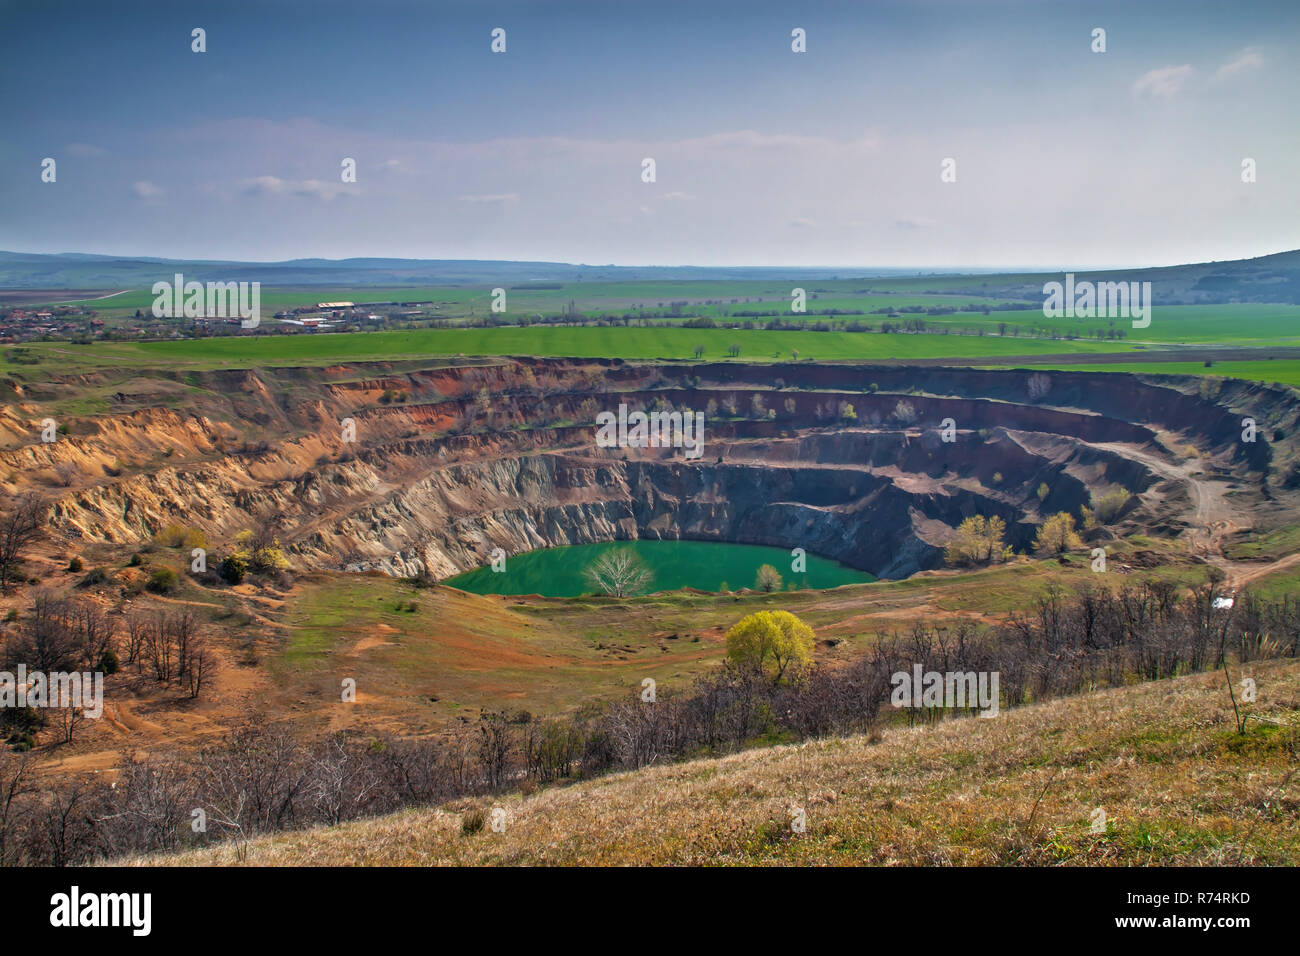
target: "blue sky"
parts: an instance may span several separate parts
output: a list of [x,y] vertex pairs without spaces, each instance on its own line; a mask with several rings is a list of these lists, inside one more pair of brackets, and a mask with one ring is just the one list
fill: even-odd
[[[835,3],[503,2],[50,3],[0,2],[0,120],[0,249],[248,259],[367,256],[540,259],[621,264],[1072,267],[1159,264],[1250,256],[1300,247],[1300,137],[1295,92],[1300,86],[1300,3],[868,2]],[[492,28],[506,29],[507,53],[489,51]],[[340,182],[340,161],[356,159],[357,183]],[[190,52],[193,27],[207,32],[207,53]],[[792,53],[790,31],[807,30],[807,53]],[[1094,27],[1106,29],[1107,53],[1089,50]],[[57,182],[41,183],[41,160],[57,161]],[[1258,182],[1240,182],[1245,157],[1257,161]],[[955,158],[957,182],[940,182],[940,163]],[[644,157],[656,159],[656,182],[640,181]]]

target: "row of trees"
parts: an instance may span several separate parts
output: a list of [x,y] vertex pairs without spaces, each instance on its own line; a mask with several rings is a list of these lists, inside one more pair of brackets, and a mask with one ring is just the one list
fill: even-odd
[[[91,671],[112,674],[118,667],[112,623],[96,606],[86,603],[55,600],[47,594],[37,594],[29,620],[17,633],[6,637],[0,652],[0,663],[8,673],[15,673],[19,664],[25,665],[28,672],[42,672],[48,680],[51,674]],[[6,707],[0,710],[0,724],[8,744],[29,750],[41,730],[52,725],[58,742],[71,743],[85,718],[85,707],[69,705],[54,707]]]
[[205,679],[211,671],[212,661],[199,619],[189,608],[174,612],[159,612],[152,614],[128,614],[125,619],[125,664],[134,666],[137,673],[142,673],[163,684],[177,683],[191,699],[199,697]]
[[[189,608],[150,615],[139,613],[122,617],[106,614],[98,605],[86,600],[55,598],[47,592],[36,593],[30,612],[0,643],[0,668],[14,674],[21,663],[30,672],[47,674],[81,672],[115,674],[124,665],[157,682],[181,687],[190,698],[197,698],[213,665],[200,621]],[[0,724],[10,745],[29,750],[36,743],[36,735],[54,720],[58,741],[72,743],[75,730],[82,722],[84,708],[25,708],[0,708]]]
[[231,838],[241,849],[252,836],[292,828],[335,823],[415,805],[436,805],[458,797],[488,795],[527,785],[641,767],[697,754],[730,752],[775,729],[794,735],[865,730],[873,721],[872,709],[881,689],[855,688],[847,673],[834,680],[829,673],[776,683],[763,670],[728,664],[696,683],[689,694],[648,703],[637,697],[588,708],[574,717],[538,719],[526,714],[482,713],[477,724],[435,739],[413,740],[338,735],[310,742],[262,719],[251,719],[219,744],[189,759],[176,756],[127,758],[114,780],[79,778],[38,787],[26,754],[0,754],[0,865],[74,865],[128,854],[163,851]]

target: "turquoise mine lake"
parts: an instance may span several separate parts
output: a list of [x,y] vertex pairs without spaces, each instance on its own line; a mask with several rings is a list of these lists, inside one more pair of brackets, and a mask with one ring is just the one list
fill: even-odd
[[770,563],[781,575],[784,587],[821,589],[876,580],[869,574],[827,558],[807,554],[805,571],[791,572],[792,557],[789,549],[745,544],[683,540],[640,540],[601,543],[544,549],[509,557],[502,573],[484,567],[447,579],[443,583],[472,593],[509,595],[536,594],[553,597],[573,597],[597,591],[583,573],[601,554],[612,549],[632,549],[653,577],[640,594],[689,587],[710,591],[754,587],[759,566]]

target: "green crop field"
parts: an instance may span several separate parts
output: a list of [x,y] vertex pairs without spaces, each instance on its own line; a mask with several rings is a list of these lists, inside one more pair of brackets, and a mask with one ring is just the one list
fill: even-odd
[[[1046,318],[1040,308],[1005,309],[1015,301],[996,294],[983,297],[976,290],[954,294],[926,294],[907,290],[879,291],[867,280],[807,281],[795,278],[785,281],[554,282],[546,287],[506,286],[505,322],[531,321],[537,316],[557,317],[571,307],[587,319],[645,314],[661,316],[677,302],[682,314],[669,322],[706,317],[723,324],[766,324],[772,315],[744,316],[743,312],[772,313],[783,321],[825,321],[833,325],[856,321],[876,328],[885,321],[923,320],[927,328],[1027,338],[1043,332],[1092,340],[1115,332],[1132,343],[1263,346],[1300,343],[1300,306],[1255,303],[1155,306],[1150,326],[1135,330],[1128,319]],[[491,287],[263,287],[260,294],[264,316],[285,309],[313,306],[321,301],[380,302],[422,302],[420,320],[467,321],[490,315]],[[148,289],[136,289],[104,299],[87,299],[73,304],[95,309],[105,319],[116,323],[150,311],[155,298]],[[791,313],[791,289],[798,285],[807,292],[806,313]],[[938,315],[910,312],[891,318],[878,310],[961,309]],[[376,312],[392,311],[394,307],[376,306]]]
[[[1122,343],[1074,342],[992,336],[710,329],[556,326],[447,329],[282,336],[241,336],[134,343],[109,342],[78,345],[63,343],[33,343],[28,348],[46,367],[57,366],[64,370],[110,366],[184,366],[198,368],[307,365],[352,361],[395,360],[457,355],[530,355],[548,357],[651,359],[692,359],[697,346],[703,347],[703,360],[724,360],[733,344],[740,346],[737,358],[746,361],[790,361],[796,349],[800,360],[870,360],[954,358],[979,359],[1070,353],[1128,353],[1134,348]],[[15,363],[7,350],[4,364],[11,369],[36,367]]]
[[[643,309],[651,314],[668,309],[673,302],[686,302],[689,316],[704,315],[720,318],[739,311],[778,312],[790,319],[791,290],[797,286],[806,289],[808,316],[831,310],[868,313],[881,309],[888,309],[1000,305],[1010,300],[1000,297],[984,299],[977,295],[929,295],[882,293],[868,289],[861,281],[826,283],[793,279],[786,282],[754,281],[551,283],[536,287],[527,284],[502,286],[506,291],[508,317],[559,314],[571,304],[581,313],[621,315]],[[489,314],[492,286],[390,287],[264,287],[260,291],[262,309],[268,313],[330,301],[365,303],[404,302],[432,303],[437,309],[427,310],[430,317],[455,318]],[[132,318],[137,310],[148,314],[156,298],[149,289],[134,289],[106,298],[69,300],[66,304],[92,308],[105,318],[120,319]],[[870,315],[870,319],[877,322],[882,316]]]
[[[1267,349],[1300,345],[1300,306],[1257,303],[1155,307],[1149,327],[1135,330],[1128,319],[1048,319],[1038,307],[1011,309],[1013,301],[997,293],[1030,276],[936,276],[901,279],[802,279],[792,277],[736,280],[582,281],[507,284],[507,311],[496,319],[514,323],[576,310],[582,324],[477,325],[490,314],[491,287],[476,285],[408,287],[289,286],[261,288],[262,314],[329,301],[427,303],[410,322],[392,307],[374,306],[388,327],[365,332],[255,335],[146,341],[98,340],[82,345],[64,341],[28,342],[0,353],[6,369],[24,376],[52,370],[173,366],[192,368],[305,365],[463,356],[507,356],[689,360],[721,361],[858,361],[950,360],[981,365],[1042,361],[1085,370],[1225,375],[1300,385],[1300,362],[1287,358],[1269,362]],[[148,315],[154,299],[149,289],[136,289],[105,299],[84,300],[112,325],[133,325],[136,310]],[[1152,361],[1143,352],[1177,349],[1258,349],[1260,357],[1227,355],[1207,368],[1203,353],[1182,361]],[[765,329],[771,315],[742,316],[740,312],[773,313],[783,322],[806,321],[832,330]],[[806,314],[790,313],[790,290],[798,285],[808,292]],[[924,323],[925,333],[880,333],[883,324]],[[1106,364],[1069,363],[1069,355],[1108,356]],[[974,309],[943,314],[909,311],[889,317],[877,310]],[[684,321],[711,318],[719,328],[684,328]],[[851,321],[875,331],[841,331]],[[651,316],[649,325],[637,323],[643,311]]]

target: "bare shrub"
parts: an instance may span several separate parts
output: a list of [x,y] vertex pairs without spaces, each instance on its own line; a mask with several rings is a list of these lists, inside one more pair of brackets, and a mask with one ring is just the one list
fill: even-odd
[[80,474],[80,470],[74,462],[68,461],[60,461],[55,465],[54,470],[58,483],[64,487],[70,487],[75,481]]
[[1042,373],[1035,373],[1028,378],[1027,383],[1027,389],[1030,399],[1034,401],[1039,401],[1046,397],[1051,388],[1051,379],[1046,375]]
[[901,424],[905,426],[913,424],[917,420],[918,414],[913,404],[905,400],[899,400],[896,405],[892,413],[892,417]]

